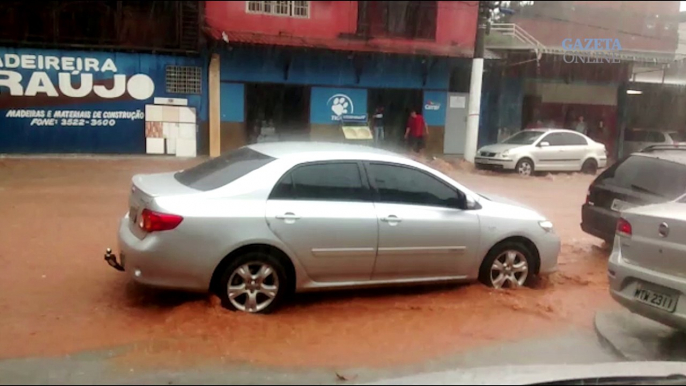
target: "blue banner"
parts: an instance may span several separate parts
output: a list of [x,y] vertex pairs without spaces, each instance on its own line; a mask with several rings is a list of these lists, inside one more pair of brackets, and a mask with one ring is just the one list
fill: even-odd
[[311,87],[311,95],[310,122],[317,124],[332,124],[339,123],[344,115],[358,115],[367,113],[367,89]]
[[423,116],[428,126],[444,126],[445,124],[447,93],[438,91],[425,91],[424,95]]
[[[145,105],[154,103],[154,97],[187,99],[188,106],[196,108],[198,122],[207,120],[206,97],[206,73],[203,58],[108,52],[26,49],[0,48],[0,153],[145,153]],[[167,92],[166,70],[169,65],[201,68],[201,94],[179,94]]]

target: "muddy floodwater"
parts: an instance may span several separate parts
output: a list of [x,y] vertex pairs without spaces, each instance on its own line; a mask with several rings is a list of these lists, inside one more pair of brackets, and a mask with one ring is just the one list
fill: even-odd
[[105,247],[115,247],[118,222],[127,209],[127,194],[133,174],[175,170],[200,162],[174,159],[133,158],[87,158],[19,159],[0,159],[0,354],[0,358],[62,355],[87,350],[114,348],[123,350],[114,360],[128,366],[168,366],[213,361],[238,361],[277,366],[388,366],[415,362],[494,343],[554,333],[571,327],[590,328],[595,310],[615,307],[607,292],[606,263],[608,252],[601,248],[601,242],[579,230],[580,208],[592,177],[576,174],[525,178],[491,173],[478,173],[440,160],[429,162],[470,188],[507,197],[539,210],[553,222],[563,241],[559,272],[527,288],[514,291],[495,291],[478,284],[469,285],[301,295],[280,312],[265,317],[224,311],[214,297],[150,290],[131,284],[124,275],[107,266],[102,258]]

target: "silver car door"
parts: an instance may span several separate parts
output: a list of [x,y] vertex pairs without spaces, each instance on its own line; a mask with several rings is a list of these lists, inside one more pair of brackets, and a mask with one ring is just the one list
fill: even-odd
[[371,162],[366,164],[372,185],[376,190],[375,207],[379,222],[379,242],[378,253],[372,279],[377,280],[466,276],[474,265],[479,242],[479,220],[476,211],[460,209],[465,196],[453,187],[424,171],[410,167],[392,164]]
[[[535,159],[535,169],[539,171],[554,171],[565,170],[565,159],[566,157],[564,153],[565,147],[561,133],[549,133],[539,140],[535,148],[532,152]],[[549,143],[546,147],[541,145],[545,142]]]
[[304,164],[296,167],[284,175],[274,189],[267,203],[266,217],[270,228],[279,239],[283,241],[296,256],[312,280],[323,282],[366,281],[370,279],[376,257],[377,239],[377,221],[366,178],[362,178],[362,165],[354,161],[341,161]]
[[579,134],[573,133],[561,133],[565,144],[563,152],[565,156],[565,170],[573,171],[577,171],[581,170],[582,164],[585,160],[586,155],[589,154],[590,146],[586,138]]

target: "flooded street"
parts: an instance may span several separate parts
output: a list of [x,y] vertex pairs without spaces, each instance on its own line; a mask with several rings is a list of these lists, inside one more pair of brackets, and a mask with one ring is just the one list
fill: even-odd
[[220,307],[215,297],[150,290],[136,286],[102,260],[105,247],[115,247],[118,222],[126,211],[130,180],[133,174],[175,170],[200,162],[171,159],[117,158],[63,158],[55,159],[0,159],[0,279],[0,358],[65,355],[81,351],[123,347],[127,348],[113,360],[123,366],[181,366],[204,362],[243,362],[273,366],[388,366],[414,363],[499,342],[509,342],[550,334],[572,327],[591,329],[594,311],[615,307],[607,292],[606,265],[607,253],[600,248],[601,242],[580,230],[580,208],[592,177],[578,174],[525,178],[487,173],[473,173],[436,160],[432,164],[474,190],[507,197],[538,210],[552,221],[563,242],[559,272],[541,280],[532,288],[509,291],[495,291],[478,284],[459,286],[301,295],[275,315],[259,316],[228,312]]

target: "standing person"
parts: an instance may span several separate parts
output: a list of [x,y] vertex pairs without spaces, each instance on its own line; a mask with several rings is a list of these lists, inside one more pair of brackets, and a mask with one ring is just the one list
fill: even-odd
[[384,108],[380,106],[376,108],[372,123],[373,125],[374,141],[377,146],[379,146],[385,137],[383,120],[384,116]]
[[584,120],[584,116],[582,115],[581,114],[578,118],[574,129],[578,132],[583,134],[587,134],[587,126],[585,121]]
[[413,109],[410,114],[407,125],[404,137],[412,151],[422,154],[425,146],[425,138],[429,135],[428,127],[422,115],[419,114]]

